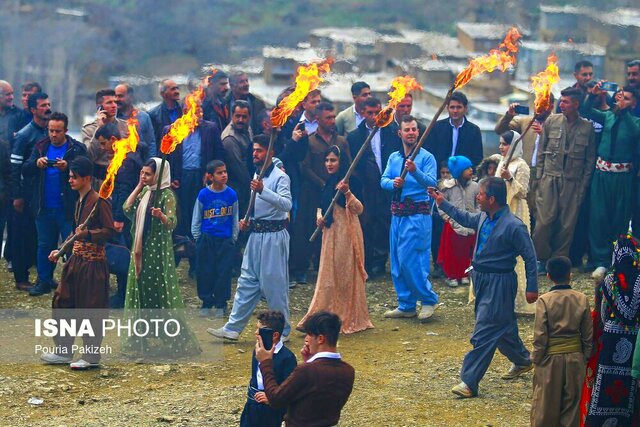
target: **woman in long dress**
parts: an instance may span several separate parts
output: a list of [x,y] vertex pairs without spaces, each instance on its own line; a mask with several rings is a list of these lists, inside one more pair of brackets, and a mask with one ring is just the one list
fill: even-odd
[[640,361],[638,357],[637,337],[640,326],[640,245],[631,235],[618,238],[614,245],[613,264],[604,278],[597,283],[594,309],[592,313],[594,324],[594,353],[588,363],[581,403],[582,425],[591,426],[635,426],[639,424],[637,389],[633,377],[637,376],[637,372]]
[[[519,133],[511,130],[501,134],[499,148],[500,154],[495,176],[501,177],[505,180],[507,188],[507,202],[509,206],[510,212],[523,221],[530,232],[530,214],[526,199],[529,187],[530,173],[530,169],[525,160],[522,159],[523,151],[521,142],[514,146],[511,144],[521,137]],[[529,304],[526,300],[526,276],[524,262],[522,258],[518,256],[515,270],[517,275],[518,287],[515,304],[515,311],[519,314],[535,315],[535,304]],[[512,159],[507,167],[506,161],[511,151],[513,151]]]
[[[174,318],[180,322],[181,332],[176,337],[161,336],[162,345],[156,347],[153,352],[169,357],[200,353],[201,350],[195,337],[184,320],[184,305],[179,288],[172,241],[172,232],[177,223],[176,210],[176,196],[170,188],[170,168],[167,161],[158,187],[157,176],[160,168],[161,160],[154,157],[147,162],[141,171],[139,183],[123,205],[125,215],[132,221],[133,246],[125,299],[125,316],[145,316],[151,313],[145,310],[163,309],[162,315],[167,318]],[[154,343],[134,336],[126,342],[127,352],[149,354]],[[157,198],[157,207],[152,207],[156,192],[160,192]]]
[[[317,214],[317,225],[323,229],[320,263],[314,295],[307,313],[297,326],[299,330],[309,316],[319,311],[328,310],[337,314],[342,320],[341,333],[349,334],[374,327],[370,321],[365,291],[365,283],[367,276],[364,266],[364,246],[362,232],[358,217],[363,211],[363,205],[351,191],[348,184],[341,181],[348,168],[348,162],[338,146],[330,146],[325,158],[325,166],[330,177],[326,182],[321,195],[321,207]],[[321,220],[334,195],[336,188],[342,193],[326,221]]]

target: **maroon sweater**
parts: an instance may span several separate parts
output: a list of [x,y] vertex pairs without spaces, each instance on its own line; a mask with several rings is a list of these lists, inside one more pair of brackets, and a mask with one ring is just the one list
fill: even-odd
[[341,409],[346,403],[352,391],[355,375],[355,371],[353,367],[339,359],[320,358],[310,363],[304,363],[297,366],[291,374],[282,384],[278,385],[273,370],[271,359],[263,361],[260,365],[267,397],[272,407],[287,407],[287,412],[284,418],[287,427],[326,427],[336,425],[339,421]]

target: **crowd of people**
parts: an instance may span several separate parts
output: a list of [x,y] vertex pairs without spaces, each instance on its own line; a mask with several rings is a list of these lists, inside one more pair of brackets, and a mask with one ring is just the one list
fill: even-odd
[[[364,145],[383,106],[365,81],[352,84],[353,104],[342,111],[323,99],[321,89],[312,90],[280,129],[272,128],[270,107],[250,92],[248,75],[217,70],[204,77],[206,94],[197,126],[168,158],[165,166],[158,157],[161,138],[184,112],[178,85],[171,79],[160,82],[161,104],[147,112],[135,108],[134,88],[126,83],[96,92],[96,118],[83,126],[81,142],[68,135],[68,116],[54,110],[47,94],[34,82],[22,85],[22,108],[14,107],[14,87],[0,79],[0,236],[7,230],[3,253],[18,290],[35,297],[54,292],[54,308],[184,308],[176,267],[186,257],[190,277],[196,280],[201,316],[227,319],[223,327],[206,331],[223,339],[238,340],[262,297],[271,311],[259,319],[259,327],[272,328],[275,352],[290,336],[289,289],[306,283],[309,270],[317,270],[316,290],[307,313],[296,327],[329,347],[326,364],[335,356],[336,337],[323,322],[347,335],[371,328],[364,282],[386,275],[388,261],[398,306],[384,313],[387,318],[431,319],[440,300],[431,281],[441,277],[449,287],[468,286],[476,317],[471,350],[464,358],[460,384],[451,390],[460,397],[474,397],[497,348],[514,364],[504,379],[512,379],[536,367],[532,423],[572,425],[585,407],[590,425],[601,425],[598,417],[626,422],[636,415],[634,395],[638,366],[631,367],[640,318],[640,291],[637,243],[631,235],[612,244],[622,234],[640,235],[640,149],[640,59],[627,63],[627,84],[612,93],[603,90],[603,81],[594,79],[592,64],[585,60],[575,64],[575,85],[562,90],[558,105],[534,116],[517,115],[518,104],[511,104],[494,129],[500,135],[499,152],[485,158],[480,128],[468,119],[469,99],[456,90],[447,102],[448,118],[436,122],[422,149],[416,147],[426,127],[412,115],[413,98],[409,93],[399,104],[393,121]],[[265,350],[259,338],[255,355],[260,366],[249,400],[257,402],[284,400],[274,351]],[[127,154],[109,201],[99,202],[97,192],[113,155],[113,143],[128,134],[127,118],[137,117],[138,150]],[[595,339],[610,343],[591,354],[591,320],[587,301],[568,291],[571,267],[590,270],[598,285]],[[537,315],[533,357],[519,338],[516,313]],[[188,327],[184,336],[168,345],[173,355],[202,351]],[[547,274],[556,286],[538,302],[537,276]],[[582,391],[584,363],[591,357],[593,381]],[[547,394],[552,376],[571,398]],[[99,366],[99,356],[72,363],[75,370]],[[68,256],[59,284],[54,279],[55,261]],[[364,152],[349,181],[342,179],[359,150]],[[47,363],[70,363],[71,354],[52,354]],[[109,297],[109,272],[117,277],[117,291]],[[575,374],[554,378],[562,365]],[[258,414],[249,402],[242,419]],[[551,400],[564,402],[556,412],[549,410]],[[59,250],[61,240],[73,246],[66,254]],[[323,238],[308,242],[317,226]],[[295,89],[289,86],[277,99],[276,104]],[[32,283],[29,269],[35,265],[38,278]],[[235,295],[231,294],[232,277],[238,276]],[[91,280],[91,291],[79,284]],[[144,343],[132,343],[133,353]]]

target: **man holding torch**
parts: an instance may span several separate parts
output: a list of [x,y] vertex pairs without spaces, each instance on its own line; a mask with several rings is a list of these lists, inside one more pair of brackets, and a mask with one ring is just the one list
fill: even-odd
[[272,164],[273,150],[269,151],[269,138],[261,135],[254,138],[253,151],[253,163],[259,171],[266,161],[268,166],[263,179],[258,179],[259,172],[255,174],[250,186],[252,191],[257,193],[253,210],[249,212],[250,220],[241,220],[239,224],[241,231],[250,231],[242,263],[241,274],[238,280],[233,306],[228,322],[221,329],[208,328],[207,332],[216,337],[237,340],[248,322],[253,311],[259,302],[262,295],[266,298],[269,310],[282,312],[285,317],[285,325],[282,336],[285,341],[290,331],[288,285],[289,287],[288,266],[289,248],[288,215],[292,205],[289,176]]
[[[429,280],[429,272],[431,233],[431,202],[426,188],[435,186],[437,181],[436,174],[437,168],[434,156],[422,148],[413,161],[409,158],[417,141],[419,130],[417,121],[412,115],[405,115],[401,120],[399,135],[402,141],[402,150],[395,152],[390,156],[381,180],[381,185],[384,190],[395,193],[391,206],[392,219],[391,223],[390,240],[391,275],[398,299],[398,308],[385,312],[385,318],[406,318],[416,316],[416,303],[420,299],[422,306],[418,319],[425,320],[432,316],[438,300]],[[405,166],[409,173],[404,179],[400,176]]]
[[[53,300],[54,317],[69,316],[66,311],[72,309],[77,313],[84,309],[109,309],[109,271],[105,251],[105,244],[115,232],[110,203],[106,201],[99,203],[100,197],[91,187],[93,168],[92,162],[84,156],[79,156],[70,163],[69,181],[71,188],[80,194],[76,205],[74,221],[76,239],[73,245],[72,255],[64,266],[60,283],[55,292]],[[99,349],[102,339],[101,318],[106,312],[93,312],[91,310],[85,313],[90,318],[93,330],[98,332],[93,336],[83,336],[86,351],[79,360],[70,364],[71,369],[80,370],[99,367],[100,353],[88,349]],[[65,364],[71,362],[73,356],[71,349],[75,336],[55,336],[54,340],[57,348],[63,349],[60,354],[42,353],[41,360],[48,364]],[[61,254],[59,250],[53,250],[49,256],[49,260],[55,263]],[[80,226],[90,219],[85,227]],[[95,214],[89,219],[95,207]],[[59,313],[55,310],[66,310]]]

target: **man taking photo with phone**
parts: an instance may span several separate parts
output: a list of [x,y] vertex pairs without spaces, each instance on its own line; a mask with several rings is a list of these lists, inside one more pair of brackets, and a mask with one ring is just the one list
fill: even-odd
[[274,348],[267,350],[264,346],[261,336],[257,336],[255,356],[258,361],[263,378],[266,397],[273,408],[286,408],[285,423],[286,427],[296,427],[333,426],[338,424],[340,413],[352,392],[355,375],[354,367],[342,361],[341,356],[337,351],[337,343],[341,326],[341,320],[335,313],[321,311],[308,318],[303,327],[306,334],[301,354],[305,362],[297,367],[283,383],[278,385],[275,371]]
[[[284,344],[281,338],[285,323],[284,315],[278,311],[264,311],[258,315],[256,338],[261,337],[265,350],[273,350],[273,371],[275,375],[277,384],[282,384],[289,376],[297,365],[296,356]],[[252,374],[248,389],[247,401],[241,416],[240,427],[280,427],[286,411],[282,408],[277,409],[270,406],[270,402],[265,393],[265,388],[262,374],[254,351],[251,370]]]

